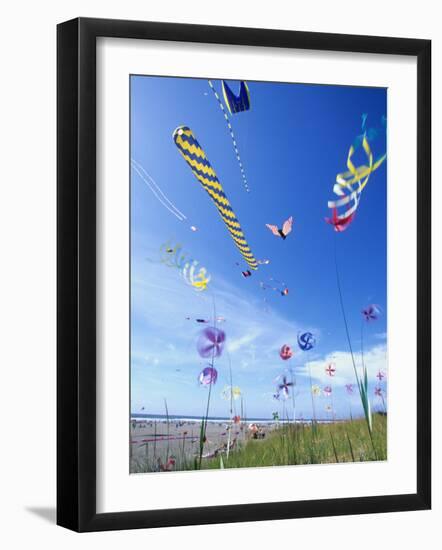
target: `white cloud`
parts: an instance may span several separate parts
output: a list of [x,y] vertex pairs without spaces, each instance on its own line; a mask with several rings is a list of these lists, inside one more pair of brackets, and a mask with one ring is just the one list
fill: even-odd
[[[308,362],[298,371],[302,376],[308,376],[310,368],[312,378],[323,383],[328,381],[332,381],[334,385],[342,385],[354,382],[355,378],[353,362],[351,354],[346,351],[335,351],[328,354],[321,359]],[[387,347],[384,343],[373,347],[364,353],[364,360],[367,370],[369,382],[376,382],[376,375],[380,370],[387,371]],[[352,353],[359,376],[362,368],[361,353]],[[326,374],[325,369],[330,363],[334,363],[336,368],[336,372],[335,376],[331,378]]]
[[231,354],[242,349],[246,346],[252,344],[259,337],[262,332],[261,330],[257,330],[255,326],[255,330],[245,334],[235,339],[230,339],[227,344],[227,348]]
[[[149,263],[148,270],[142,263],[133,267],[132,282],[133,337],[132,341],[133,357],[146,356],[161,357],[161,364],[173,367],[199,362],[195,345],[199,333],[204,326],[195,322],[195,318],[214,318],[213,295],[215,297],[216,316],[223,316],[227,321],[219,326],[227,333],[226,348],[233,364],[244,370],[256,371],[265,367],[279,369],[278,350],[286,342],[284,338],[291,337],[294,344],[299,326],[274,312],[265,313],[263,301],[228,283],[218,276],[213,278],[207,292],[199,293],[187,285],[177,269],[166,267],[160,264]],[[142,271],[147,272],[144,277]]]

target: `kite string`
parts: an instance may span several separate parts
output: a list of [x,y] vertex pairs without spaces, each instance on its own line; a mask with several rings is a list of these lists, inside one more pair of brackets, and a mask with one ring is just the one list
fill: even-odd
[[131,163],[132,167],[143,181],[147,185],[158,200],[166,209],[174,215],[182,222],[188,218],[176,207],[173,204],[165,195],[153,179],[138,162],[131,158]]
[[161,189],[153,178],[153,177],[149,175],[142,165],[137,161],[135,159],[131,159],[131,162],[139,168],[149,180],[152,185],[154,186],[157,191],[161,195],[165,202],[169,204],[172,209],[176,211],[179,215],[183,217],[183,219],[187,219],[187,218],[167,197]]
[[247,192],[251,191],[250,190],[241,158],[238,148],[236,139],[230,121],[228,114],[225,110],[220,97],[215,89],[211,80],[209,78],[208,82],[211,89],[215,97],[222,112],[228,128],[232,141],[232,143],[239,166],[244,185]]

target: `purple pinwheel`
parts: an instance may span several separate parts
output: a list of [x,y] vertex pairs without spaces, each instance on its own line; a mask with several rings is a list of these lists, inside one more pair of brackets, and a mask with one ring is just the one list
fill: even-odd
[[369,322],[373,320],[377,320],[381,312],[380,307],[375,304],[371,304],[364,308],[361,312],[364,318],[367,322]]
[[385,373],[384,373],[380,370],[379,370],[376,376],[380,382],[385,378]]
[[211,384],[215,384],[217,380],[218,374],[216,369],[212,367],[205,367],[201,372],[198,377],[198,380],[200,384],[206,386]]
[[289,396],[289,388],[293,386],[293,382],[288,382],[286,376],[284,376],[286,375],[282,376],[282,383],[278,384],[278,394],[282,395],[286,400]]
[[325,386],[323,389],[323,394],[328,397],[329,396],[332,394],[332,390],[331,386]]
[[382,391],[381,387],[375,387],[375,388],[374,392],[375,396],[382,397]]
[[347,394],[352,395],[353,393],[353,384],[346,384],[345,386]]
[[215,357],[221,356],[223,349],[226,337],[225,332],[221,330],[214,327],[208,327],[201,332],[197,342],[197,350],[200,356],[204,358]]

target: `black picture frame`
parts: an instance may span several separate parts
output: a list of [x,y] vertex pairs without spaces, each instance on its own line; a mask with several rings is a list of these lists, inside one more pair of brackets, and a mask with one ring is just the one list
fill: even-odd
[[[431,40],[347,35],[149,22],[79,18],[57,25],[57,64],[57,178],[58,182],[57,209],[57,439],[57,524],[78,532],[281,519],[430,509],[431,503],[431,214]],[[344,52],[391,54],[417,57],[417,65],[417,256],[417,493],[367,497],[154,510],[97,514],[96,509],[96,306],[96,72],[96,41],[97,37],[106,37],[291,48]]]

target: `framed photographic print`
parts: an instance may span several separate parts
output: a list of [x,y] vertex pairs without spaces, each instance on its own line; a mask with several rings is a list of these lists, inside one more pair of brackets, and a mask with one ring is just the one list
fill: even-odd
[[58,25],[58,524],[77,531],[89,531],[426,509],[430,508],[430,345],[430,134],[430,41],[423,40],[78,18]]

